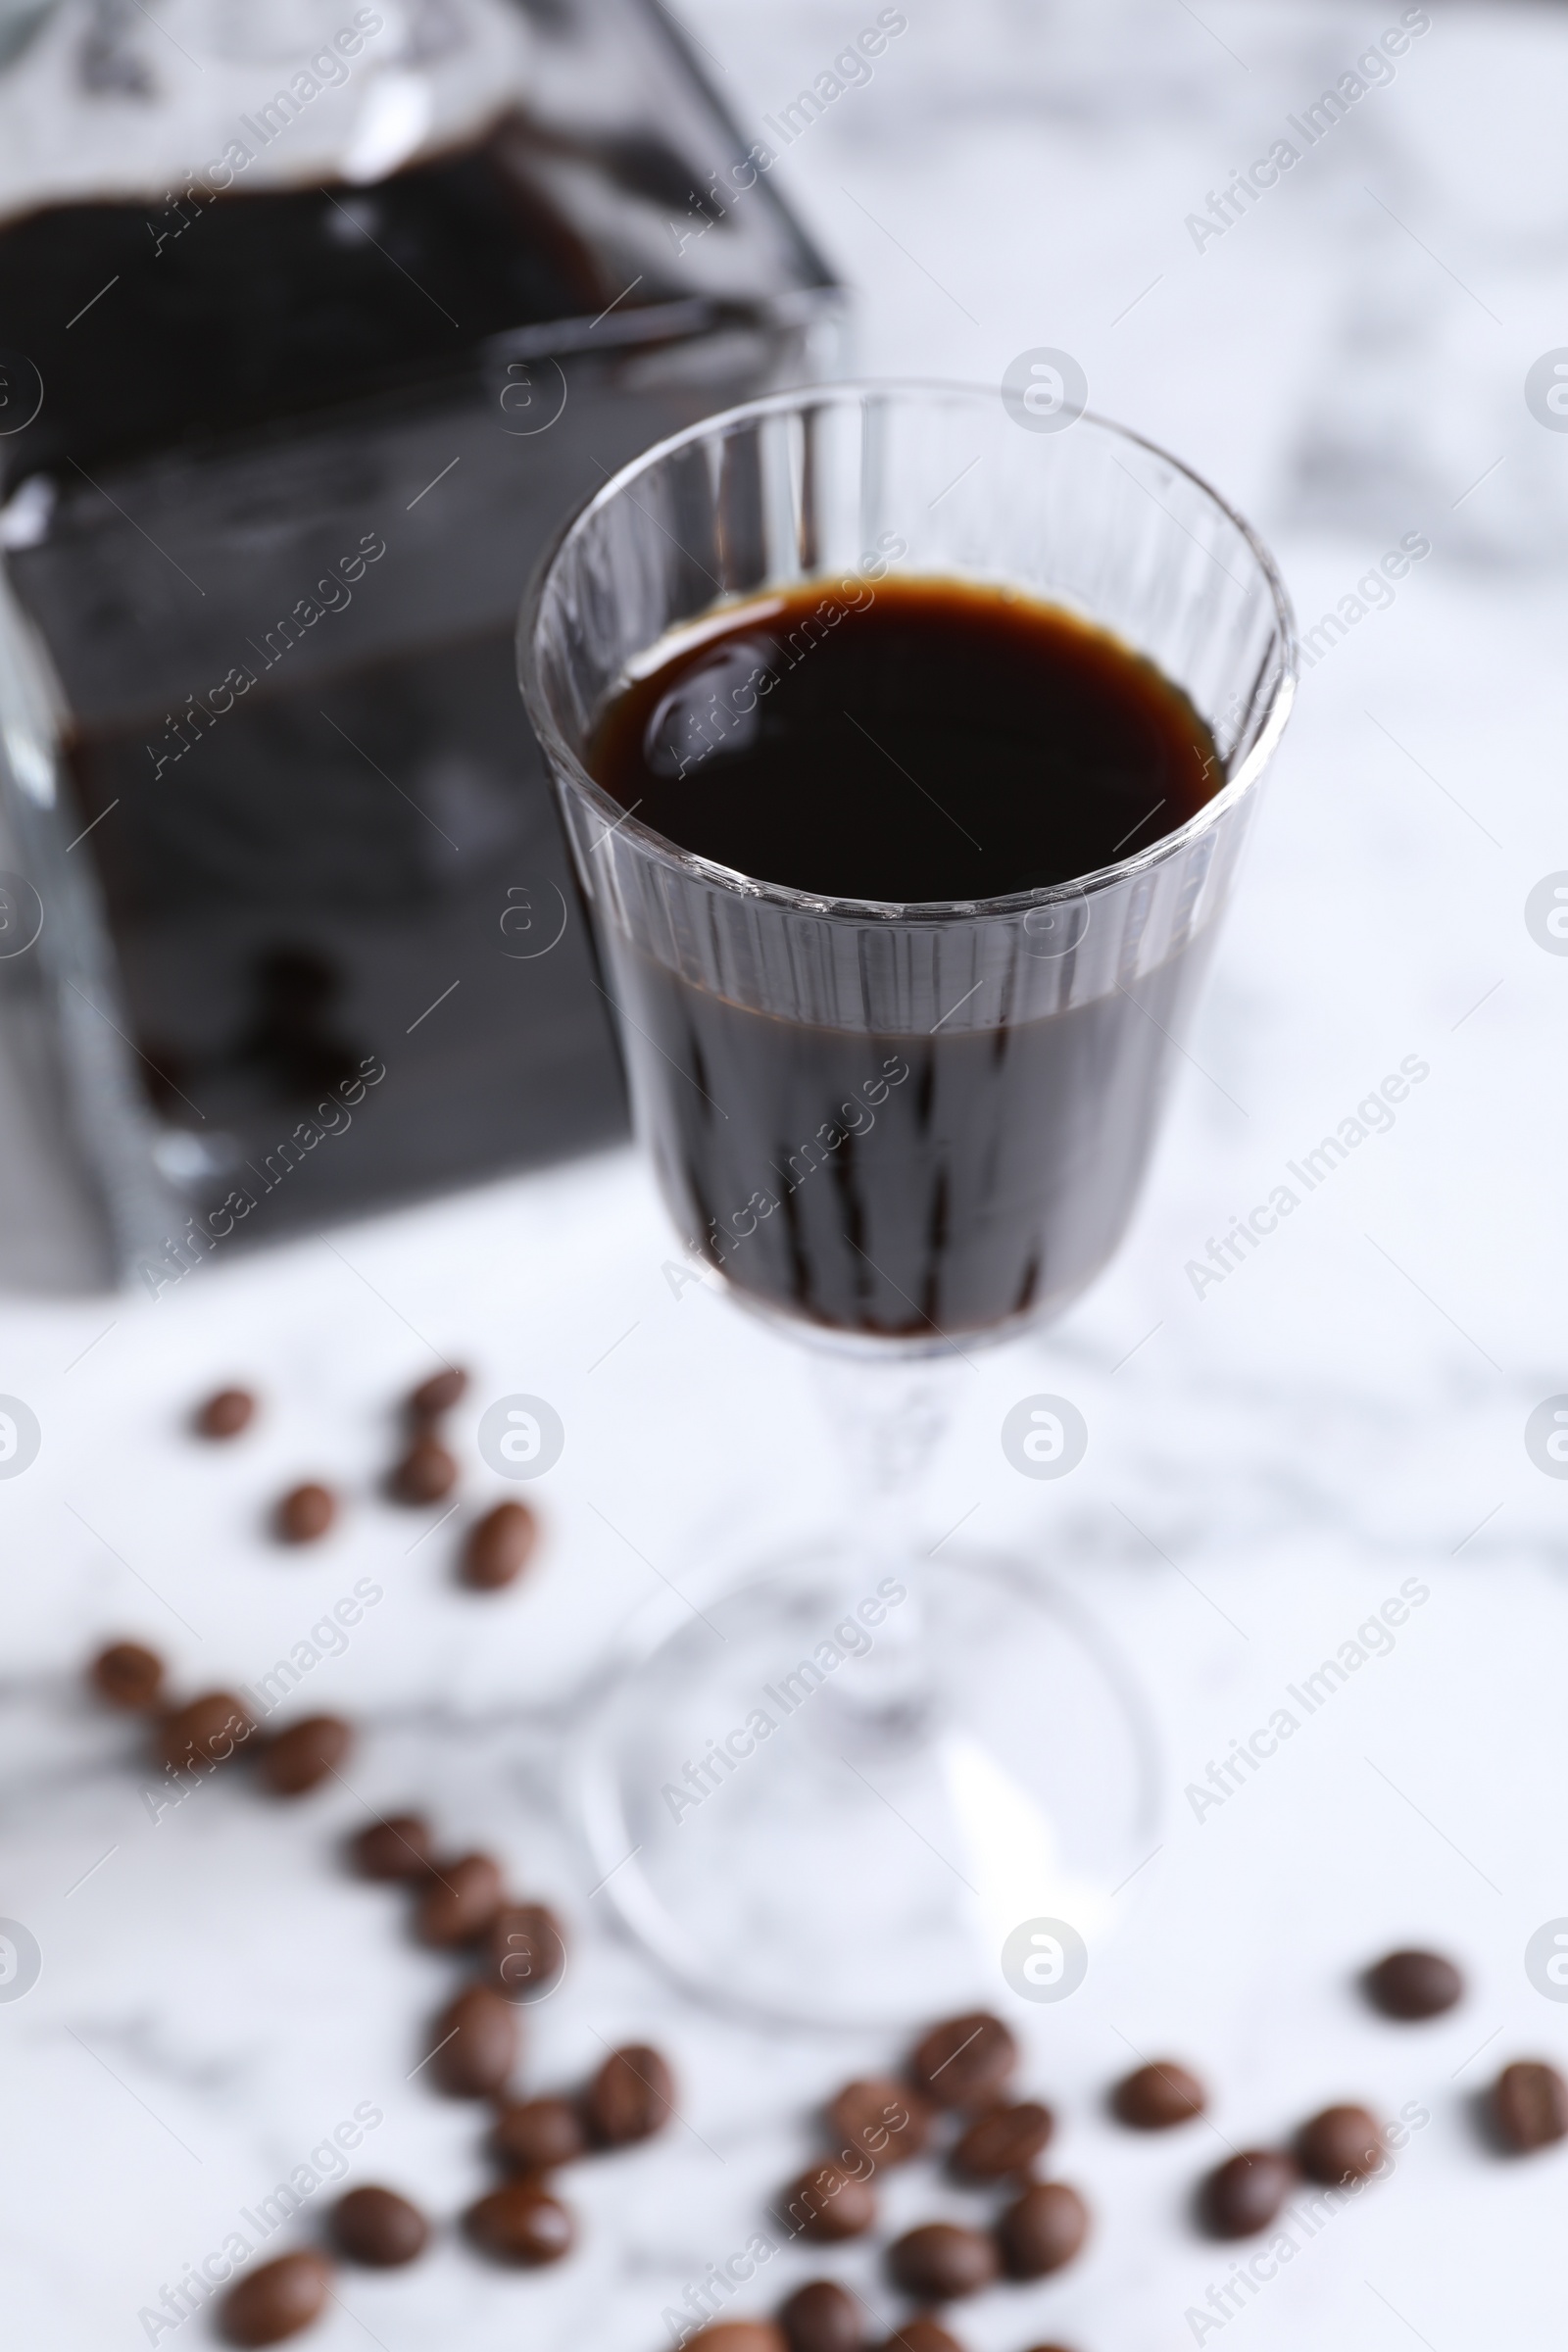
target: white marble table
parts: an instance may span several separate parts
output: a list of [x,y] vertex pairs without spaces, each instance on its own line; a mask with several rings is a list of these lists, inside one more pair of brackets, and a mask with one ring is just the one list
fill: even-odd
[[[974,1373],[931,1511],[1033,1547],[1128,1647],[1160,1729],[1171,1794],[1163,1841],[1071,2001],[1013,2014],[1061,2123],[1058,2159],[1101,2217],[1091,2253],[1055,2285],[989,2294],[961,2318],[974,2351],[1151,2352],[1211,2336],[1288,2351],[1557,2340],[1566,2149],[1507,2165],[1479,2144],[1469,2102],[1506,2055],[1568,2057],[1568,2017],[1526,1980],[1526,1939],[1567,1907],[1564,1673],[1567,1492],[1526,1456],[1527,1414],[1565,1387],[1562,1025],[1568,967],[1526,931],[1526,895],[1567,862],[1560,720],[1568,444],[1526,410],[1525,371],[1568,332],[1561,142],[1568,20],[1548,8],[1434,6],[1432,26],[1255,207],[1200,246],[1185,222],[1401,15],[1398,8],[908,0],[908,29],[780,161],[787,187],[860,288],[860,366],[993,380],[1027,346],[1071,349],[1100,406],[1180,451],[1229,492],[1278,548],[1304,619],[1329,612],[1408,532],[1432,552],[1309,670],[1144,1208],[1114,1269],[1065,1325]],[[285,1809],[221,1778],[154,1822],[128,1729],[86,1706],[76,1677],[88,1645],[121,1629],[154,1639],[191,1685],[250,1677],[368,1575],[385,1594],[310,1688],[365,1727],[354,1784],[377,1806],[411,1798],[563,1906],[577,1936],[567,1983],[531,2020],[530,2081],[566,2082],[618,2039],[656,2038],[680,2068],[686,2122],[665,2140],[581,2173],[582,2248],[538,2278],[486,2271],[451,2237],[407,2276],[350,2278],[319,2351],[659,2352],[663,2307],[754,2233],[764,2196],[806,2157],[810,2103],[890,2039],[753,2032],[684,1999],[612,1930],[556,1802],[570,1699],[660,1572],[694,1574],[735,1525],[808,1527],[833,1499],[802,1363],[713,1297],[666,1285],[668,1240],[645,1171],[625,1154],[202,1271],[166,1299],[11,1300],[0,1326],[0,1389],[29,1400],[47,1433],[37,1464],[0,1489],[5,1623],[2,1910],[37,1936],[42,1979],[1,2013],[0,2241],[10,2340],[69,2352],[145,2343],[145,2309],[363,2102],[384,2116],[357,2160],[451,2215],[483,2181],[472,2114],[405,2080],[448,1971],[394,1933],[395,1901],[341,1876],[333,1845],[364,1815],[344,1789]],[[1186,2225],[1185,2190],[1219,2137],[1135,2142],[1099,2106],[1132,2046],[1188,2054],[1215,2082],[1217,2133],[1254,2144],[1335,2095],[1430,2111],[1396,2169],[1212,2328],[1188,2319],[1233,2266]],[[571,1435],[544,1489],[551,1542],[530,1581],[493,1602],[454,1592],[444,1531],[374,1499],[391,1397],[432,1361],[424,1340],[474,1366],[480,1391],[549,1394]],[[778,111],[875,11],[705,0],[690,15],[748,122]],[[1256,1251],[1199,1296],[1187,1267],[1409,1055],[1430,1074]],[[1183,1796],[1411,1578],[1430,1596],[1257,1773],[1210,1808]],[[1369,2017],[1349,1982],[1368,1956],[1410,1937],[1453,1950],[1472,1989],[1446,2021],[1402,2033]],[[1013,1477],[996,1440],[1013,1398],[1048,1384],[1079,1401],[1094,1443],[1059,1488]],[[341,1534],[305,1558],[280,1557],[258,1524],[279,1483],[319,1467],[348,1482],[355,1505]],[[243,1451],[218,1457],[179,1433],[190,1399],[237,1373],[270,1405]],[[965,2202],[901,2177],[887,2200],[898,2224]],[[832,2261],[887,2311],[869,2254]],[[782,2254],[750,2309],[807,2272]],[[465,1428],[470,1506],[491,1492]],[[206,2340],[200,2317],[158,2341]]]

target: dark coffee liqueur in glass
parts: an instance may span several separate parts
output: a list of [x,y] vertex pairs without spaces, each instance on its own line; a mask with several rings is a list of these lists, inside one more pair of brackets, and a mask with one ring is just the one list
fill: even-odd
[[[627,685],[606,710],[589,750],[589,770],[622,807],[673,843],[750,877],[820,896],[900,904],[984,900],[1075,880],[1149,847],[1190,819],[1226,781],[1210,733],[1184,694],[1127,646],[1067,612],[1005,591],[938,578],[808,585],[745,605]],[[745,1292],[826,1326],[901,1337],[979,1331],[1076,1295],[1116,1245],[1144,1169],[1159,1110],[1161,1052],[1207,943],[1200,931],[1177,956],[1122,987],[1047,1016],[965,1029],[938,1010],[929,1033],[874,1036],[772,1016],[725,1000],[628,951],[619,975],[626,1013],[660,1051],[640,1058],[645,1116],[662,1181],[682,1229]]]

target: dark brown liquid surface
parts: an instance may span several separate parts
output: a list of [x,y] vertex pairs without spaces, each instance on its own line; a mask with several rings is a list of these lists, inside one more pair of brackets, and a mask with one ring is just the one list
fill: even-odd
[[1186,698],[1153,667],[1112,637],[1057,608],[951,580],[856,580],[807,586],[739,610],[729,628],[675,656],[623,693],[605,715],[588,762],[597,779],[643,823],[684,848],[760,880],[831,896],[909,903],[991,897],[1071,881],[1149,846],[1189,819],[1225,781],[1207,730]]
[[[1152,1148],[1168,1064],[1207,951],[1206,930],[1154,969],[1051,1015],[977,1028],[932,1021],[919,1032],[871,1035],[742,1006],[612,939],[628,1056],[661,1181],[686,1238],[756,1299],[835,1329],[906,1337],[973,1333],[1067,1305],[1113,1251],[1130,1216]],[[589,757],[593,771],[622,805],[681,846],[767,881],[837,896],[915,903],[991,896],[1072,879],[1152,843],[1191,815],[1225,782],[1210,736],[1183,695],[1132,652],[1061,612],[937,580],[839,590],[836,620],[815,586],[762,618],[758,609],[631,686],[607,713]]]

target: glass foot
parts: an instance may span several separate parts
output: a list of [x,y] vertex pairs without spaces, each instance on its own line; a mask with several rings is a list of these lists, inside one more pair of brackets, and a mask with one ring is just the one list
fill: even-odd
[[832,1547],[649,1631],[587,1724],[576,1767],[597,1889],[675,1977],[710,1999],[786,2021],[840,2025],[910,2023],[974,2003],[1007,2006],[1007,1990],[1045,2000],[1080,1980],[1082,1955],[1107,1928],[1111,1897],[1157,1843],[1158,1776],[1150,1718],[1113,1647],[1065,1596],[1019,1560],[984,1554],[862,1567]]

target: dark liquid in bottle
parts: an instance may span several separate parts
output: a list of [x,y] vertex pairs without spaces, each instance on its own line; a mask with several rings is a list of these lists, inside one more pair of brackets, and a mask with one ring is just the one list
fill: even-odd
[[[625,808],[679,846],[756,878],[820,895],[910,904],[997,897],[1077,879],[1153,844],[1192,816],[1226,781],[1210,733],[1184,694],[1127,646],[1061,610],[957,581],[908,579],[805,587],[738,609],[732,620],[629,685],[607,710],[588,754],[590,770]],[[634,951],[618,950],[630,1054],[662,1180],[687,1238],[759,1299],[834,1328],[906,1337],[984,1330],[1074,1298],[1113,1250],[1129,1217],[1152,1141],[1169,1045],[1196,983],[1207,937],[1200,933],[1175,956],[1121,988],[1043,1017],[950,1028],[939,1006],[923,1032],[871,1035],[756,1010],[702,988]]]

